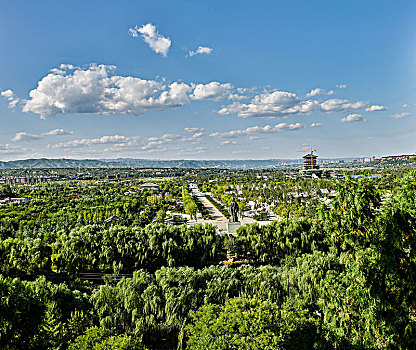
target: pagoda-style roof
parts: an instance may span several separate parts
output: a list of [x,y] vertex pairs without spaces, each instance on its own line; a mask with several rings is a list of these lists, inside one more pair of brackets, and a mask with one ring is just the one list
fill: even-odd
[[308,159],[313,158],[314,159],[318,158],[318,156],[309,154],[305,154],[307,155],[303,156],[304,159]]

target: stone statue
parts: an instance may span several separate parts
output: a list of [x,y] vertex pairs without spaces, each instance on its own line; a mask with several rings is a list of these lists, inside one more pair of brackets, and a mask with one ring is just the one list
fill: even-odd
[[229,210],[230,216],[230,222],[237,222],[239,221],[238,218],[239,207],[237,203],[236,203],[234,198],[233,198],[230,204]]

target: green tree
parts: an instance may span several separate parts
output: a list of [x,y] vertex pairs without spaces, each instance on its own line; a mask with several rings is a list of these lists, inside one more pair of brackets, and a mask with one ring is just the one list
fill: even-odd
[[155,222],[162,223],[163,223],[164,220],[166,215],[166,211],[162,208],[161,209],[160,208],[156,214],[156,217]]
[[205,305],[195,312],[191,312],[191,322],[186,329],[188,336],[187,344],[190,349],[199,349],[203,350],[214,349],[218,350],[227,349],[276,349],[280,348],[289,349],[312,349],[316,341],[316,320],[307,316],[307,311],[299,309],[291,305],[285,305],[281,307],[269,301],[261,301],[257,299],[234,298],[227,301],[224,306],[209,304]]
[[141,342],[130,336],[124,334],[120,335],[113,335],[111,331],[107,329],[97,327],[93,327],[86,330],[85,334],[81,335],[69,346],[68,350],[138,350],[143,350],[147,349],[141,344]]
[[0,190],[0,198],[9,198],[14,197],[14,194],[10,185],[1,185]]
[[40,327],[44,313],[44,307],[40,300],[33,297],[30,291],[23,282],[16,278],[14,279],[0,275],[0,348],[5,349],[29,349],[32,342]]

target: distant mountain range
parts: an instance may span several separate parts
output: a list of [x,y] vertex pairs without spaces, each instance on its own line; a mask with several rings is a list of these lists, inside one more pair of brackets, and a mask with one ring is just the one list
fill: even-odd
[[[73,159],[52,159],[43,158],[39,159],[30,159],[0,162],[0,169],[20,169],[43,168],[188,168],[193,169],[210,168],[233,169],[249,169],[272,168],[278,168],[294,166],[301,164],[302,159],[280,159],[258,160],[161,160],[139,159],[124,158],[114,159],[85,159],[81,160]],[[344,158],[340,159],[321,159],[321,161],[330,161],[334,162],[339,161],[349,162],[360,158]]]

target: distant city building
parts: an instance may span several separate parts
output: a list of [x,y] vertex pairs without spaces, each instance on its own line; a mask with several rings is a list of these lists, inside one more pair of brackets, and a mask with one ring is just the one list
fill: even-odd
[[317,160],[318,156],[314,155],[313,154],[311,150],[311,153],[304,156],[303,157],[304,161],[303,162],[303,170],[315,169],[319,169],[319,165],[317,164]]
[[302,157],[303,159],[303,166],[301,172],[304,177],[321,177],[322,173],[322,171],[319,166],[317,162],[317,160],[318,156],[314,155],[313,152],[316,151],[311,148],[310,153],[309,153]]
[[144,191],[142,190],[148,190],[159,191],[160,189],[158,185],[154,183],[148,182],[147,182],[143,184],[139,186],[138,185],[138,190]]
[[7,198],[0,200],[0,206],[6,206],[17,205],[22,204],[28,202],[28,198]]
[[50,181],[50,179],[46,177],[39,176],[37,177],[13,177],[1,178],[0,180],[0,184],[6,184],[10,185],[19,184],[27,184],[44,183]]
[[397,161],[401,160],[408,161],[412,160],[416,155],[414,154],[410,154],[412,155],[405,155],[389,156],[381,157],[381,161]]

